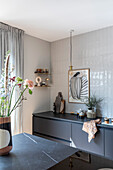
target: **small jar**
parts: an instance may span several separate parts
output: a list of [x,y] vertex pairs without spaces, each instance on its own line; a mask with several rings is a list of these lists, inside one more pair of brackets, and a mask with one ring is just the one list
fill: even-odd
[[109,124],[109,118],[105,117],[104,120],[105,124]]
[[82,110],[79,114],[79,117],[83,118],[85,115],[85,114]]
[[82,110],[83,109],[79,109],[77,112],[77,116],[79,116],[79,114]]

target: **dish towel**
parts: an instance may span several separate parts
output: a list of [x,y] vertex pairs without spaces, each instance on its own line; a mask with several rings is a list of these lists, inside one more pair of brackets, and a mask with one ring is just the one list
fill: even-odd
[[96,124],[100,124],[101,122],[101,120],[99,119],[95,120],[93,120],[86,122],[84,122],[82,130],[86,132],[87,134],[88,132],[88,142],[90,143],[93,138],[95,138],[95,133],[96,135],[97,129]]

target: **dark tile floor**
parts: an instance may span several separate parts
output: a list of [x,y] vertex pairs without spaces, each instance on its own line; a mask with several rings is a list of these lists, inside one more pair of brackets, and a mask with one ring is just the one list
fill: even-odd
[[90,159],[89,163],[88,160],[86,163],[86,161],[75,158],[71,158],[71,160],[70,162],[70,158],[68,158],[63,161],[50,169],[51,170],[97,170],[103,168],[109,168],[105,170],[109,170],[113,169],[113,161],[109,160],[99,156],[94,155],[90,155]]

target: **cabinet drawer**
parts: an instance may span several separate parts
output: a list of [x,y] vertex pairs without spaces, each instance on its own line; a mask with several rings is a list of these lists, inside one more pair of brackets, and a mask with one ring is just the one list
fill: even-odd
[[113,160],[113,129],[105,129],[105,157],[109,158]]
[[57,139],[53,137],[49,137],[45,135],[41,135],[37,133],[32,134],[46,139],[54,141],[60,143],[70,146],[71,146],[71,142],[60,139]]
[[76,147],[83,150],[94,153],[99,155],[103,155],[104,157],[104,130],[103,128],[99,128],[98,133],[97,131],[96,136],[94,139],[93,138],[89,144],[88,139],[88,134],[86,132],[82,131],[82,126],[84,125],[80,124],[74,124],[73,122],[72,127],[72,146],[75,147]]
[[59,121],[51,119],[49,121],[49,119],[34,117],[34,132],[36,132],[50,136],[51,136],[59,138],[70,141],[71,133],[71,123],[62,121]]

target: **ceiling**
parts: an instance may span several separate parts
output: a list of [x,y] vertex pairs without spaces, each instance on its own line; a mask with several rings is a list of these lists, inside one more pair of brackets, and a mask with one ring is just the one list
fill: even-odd
[[60,39],[68,37],[71,29],[74,29],[74,35],[81,34],[113,25],[113,0],[0,0],[0,21],[19,28],[22,29],[28,34],[51,42]]

